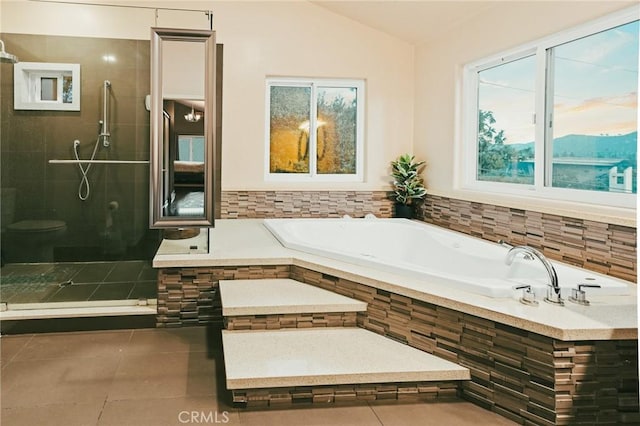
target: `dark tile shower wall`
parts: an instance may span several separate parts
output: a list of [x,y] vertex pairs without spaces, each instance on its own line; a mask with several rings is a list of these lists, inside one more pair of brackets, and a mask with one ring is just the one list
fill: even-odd
[[[98,122],[102,117],[103,80],[111,81],[110,114],[111,147],[99,147],[95,158],[105,160],[149,160],[149,115],[144,106],[144,99],[150,90],[150,65],[149,40],[133,40],[65,37],[5,33],[1,36],[7,49],[25,62],[79,63],[81,68],[81,111],[26,111],[13,109],[13,65],[2,63],[0,71],[0,98],[2,115],[0,133],[2,187],[17,188],[15,221],[26,219],[58,219],[67,222],[68,232],[57,253],[70,258],[61,260],[92,260],[106,252],[121,251],[118,247],[126,246],[127,251],[150,251],[140,247],[148,237],[148,204],[149,172],[148,165],[93,165],[89,172],[91,191],[88,201],[78,199],[78,187],[81,177],[77,165],[48,164],[49,159],[74,159],[73,140],[80,140],[80,158],[90,159],[100,129]],[[115,200],[119,207],[113,219],[117,227],[110,240],[104,238],[108,207]],[[109,54],[116,59],[109,63],[102,58]],[[147,258],[153,253],[143,253]]]

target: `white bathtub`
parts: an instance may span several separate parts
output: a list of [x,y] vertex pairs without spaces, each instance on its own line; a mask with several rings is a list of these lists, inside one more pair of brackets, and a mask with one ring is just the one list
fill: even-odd
[[[426,286],[430,282],[443,283],[454,288],[491,297],[519,297],[522,290],[514,290],[515,285],[530,284],[539,301],[546,295],[548,274],[539,260],[525,260],[519,254],[510,266],[504,262],[508,249],[503,246],[431,225],[404,219],[347,219],[265,219],[264,224],[285,247],[346,262],[399,274],[405,274],[424,280]],[[563,298],[567,299],[577,284],[596,284],[602,288],[585,288],[588,297],[599,295],[628,295],[631,283],[554,261],[553,265],[556,270]]]

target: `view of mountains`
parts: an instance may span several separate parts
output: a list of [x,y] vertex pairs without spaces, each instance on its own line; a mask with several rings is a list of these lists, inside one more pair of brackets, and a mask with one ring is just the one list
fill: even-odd
[[[628,159],[635,163],[637,154],[637,131],[622,135],[609,136],[603,135],[598,136],[586,135],[568,135],[561,137],[555,139],[553,145],[553,157],[609,158]],[[534,143],[529,142],[509,145],[517,151],[525,150],[529,148],[533,149]]]

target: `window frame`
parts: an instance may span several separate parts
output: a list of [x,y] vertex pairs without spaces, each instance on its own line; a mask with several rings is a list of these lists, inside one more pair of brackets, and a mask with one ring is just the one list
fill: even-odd
[[[265,133],[264,178],[268,182],[364,182],[365,110],[365,79],[340,79],[318,78],[284,77],[267,77],[265,87]],[[270,96],[270,90],[273,86],[296,87],[311,87],[310,110],[310,128],[316,128],[317,112],[317,87],[356,88],[356,94],[356,173],[350,174],[336,174],[318,173],[316,155],[309,155],[309,173],[271,173],[270,168],[270,117],[271,113]],[[317,152],[316,132],[310,132],[309,143],[309,152]]]
[[[636,209],[637,195],[602,191],[551,187],[552,133],[548,132],[550,116],[553,112],[552,96],[548,96],[552,89],[551,85],[552,79],[548,79],[549,55],[553,47],[639,20],[640,7],[634,6],[581,25],[566,30],[463,65],[462,82],[462,93],[460,109],[461,119],[461,149],[457,156],[459,189],[483,193],[497,193],[509,196],[523,196],[542,200],[575,202],[608,206],[616,208]],[[481,71],[532,55],[536,56],[535,106],[535,122],[534,161],[536,165],[533,184],[483,181],[478,179],[478,147],[477,143],[478,125],[478,76]]]

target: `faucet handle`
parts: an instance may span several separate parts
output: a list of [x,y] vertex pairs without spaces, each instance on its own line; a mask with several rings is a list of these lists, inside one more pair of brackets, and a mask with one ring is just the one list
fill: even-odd
[[571,296],[569,297],[569,301],[586,306],[590,305],[590,302],[586,298],[586,293],[582,288],[601,288],[601,286],[596,284],[578,284],[577,288],[572,289]]
[[518,285],[513,287],[514,290],[523,290],[522,297],[518,300],[522,303],[527,305],[536,306],[538,305],[538,301],[535,298],[535,294],[532,290],[531,285]]

